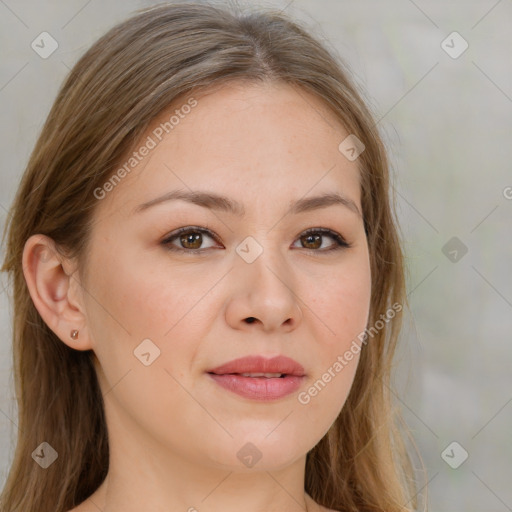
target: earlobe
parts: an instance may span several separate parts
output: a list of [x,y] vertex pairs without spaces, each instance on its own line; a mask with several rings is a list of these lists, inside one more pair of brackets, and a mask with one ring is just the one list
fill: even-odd
[[37,234],[30,237],[25,244],[22,261],[23,270],[28,289],[35,307],[46,324],[62,341],[72,348],[80,350],[89,350],[91,346],[87,336],[82,336],[78,340],[78,331],[87,324],[83,306],[73,292],[76,287],[80,285],[73,273],[64,269],[71,268],[70,262],[59,252],[54,241],[50,238],[44,235]]

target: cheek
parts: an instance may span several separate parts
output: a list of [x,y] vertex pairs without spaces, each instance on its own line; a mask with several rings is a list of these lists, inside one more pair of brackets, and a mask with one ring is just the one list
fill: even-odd
[[166,262],[149,256],[144,258],[136,252],[131,253],[128,247],[120,251],[104,250],[95,258],[99,262],[95,265],[94,282],[90,284],[95,293],[89,302],[94,310],[99,310],[99,321],[102,328],[107,328],[123,338],[129,337],[133,342],[147,338],[163,339],[168,332],[181,327],[181,321],[191,318],[188,314],[201,300],[212,286],[208,275],[198,276],[193,273],[185,273],[173,268]]
[[[108,379],[107,386],[111,386],[130,369],[130,380],[134,379],[137,372],[144,372],[137,379],[139,389],[157,384],[143,381],[149,369],[159,369],[162,378],[166,385],[173,385],[165,369],[169,370],[180,382],[188,379],[201,342],[207,337],[214,318],[218,316],[209,295],[225,273],[207,271],[207,266],[181,271],[167,260],[159,258],[140,259],[137,254],[122,251],[123,257],[115,258],[106,253],[101,256],[102,267],[95,275],[94,285],[99,300],[90,300],[94,313],[91,320],[95,328],[94,349]],[[137,354],[147,353],[149,348],[151,359],[156,356],[148,369],[137,358]]]
[[326,432],[340,412],[350,391],[360,358],[361,344],[358,337],[367,327],[371,296],[371,272],[367,257],[362,256],[348,261],[345,266],[341,266],[327,278],[310,284],[310,292],[307,302],[315,316],[315,335],[318,363],[309,385],[298,397],[299,404],[305,408],[305,413],[314,425]]
[[320,438],[327,432],[337,418],[345,403],[351,388],[359,360],[359,354],[352,354],[352,358],[349,362],[343,356],[344,350],[332,355],[313,377],[307,387],[297,395],[298,407],[303,409],[309,425],[314,431],[320,432]]
[[371,296],[371,278],[369,265],[363,257],[361,260],[340,267],[322,278],[309,280],[308,290],[303,293],[306,298],[305,302],[310,308],[312,313],[317,319],[314,323],[318,326],[320,338],[325,345],[340,349],[365,329],[368,319]]

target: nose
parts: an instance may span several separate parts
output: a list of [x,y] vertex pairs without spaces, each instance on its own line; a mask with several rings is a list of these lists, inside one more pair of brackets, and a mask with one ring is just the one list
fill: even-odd
[[241,258],[237,259],[231,277],[233,283],[226,311],[226,321],[234,328],[240,330],[259,329],[266,333],[274,331],[287,332],[294,330],[300,325],[303,315],[301,305],[302,301],[297,292],[293,274],[290,268],[282,258],[270,257],[269,251],[264,251],[257,259],[250,263]]

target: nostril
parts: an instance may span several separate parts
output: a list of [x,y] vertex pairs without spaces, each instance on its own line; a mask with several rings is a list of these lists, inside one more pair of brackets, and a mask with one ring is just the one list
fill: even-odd
[[256,319],[253,317],[249,317],[245,320],[249,323],[253,323]]

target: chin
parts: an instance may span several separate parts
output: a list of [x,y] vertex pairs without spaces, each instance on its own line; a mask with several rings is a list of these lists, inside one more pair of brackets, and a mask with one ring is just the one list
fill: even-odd
[[255,471],[278,471],[288,467],[299,459],[306,456],[307,452],[317,443],[288,435],[269,435],[272,429],[266,429],[265,433],[255,432],[243,439],[237,436],[225,443],[215,445],[206,450],[207,456],[214,465],[225,470],[238,472]]

